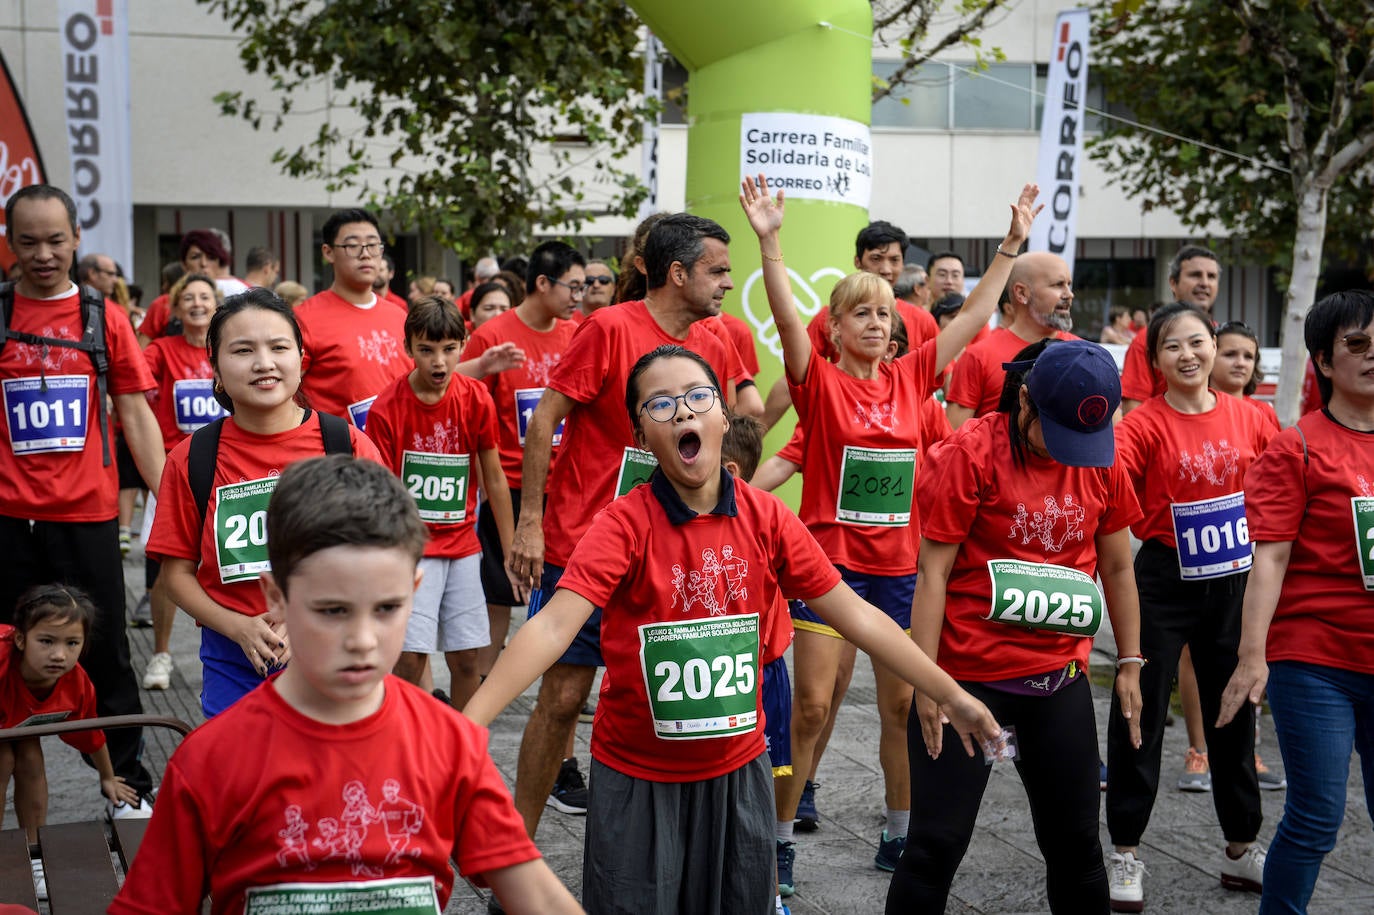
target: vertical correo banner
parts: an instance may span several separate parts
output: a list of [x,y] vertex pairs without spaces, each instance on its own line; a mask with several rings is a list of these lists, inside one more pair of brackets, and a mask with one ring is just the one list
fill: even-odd
[[[784,253],[798,307],[808,318],[826,306],[833,283],[852,271],[854,235],[867,223],[873,157],[870,130],[872,75],[871,9],[867,0],[752,0],[748,2],[633,0],[629,4],[689,73],[686,197],[688,211],[719,221],[733,237],[730,252],[736,289],[726,300],[726,309],[748,320],[761,347],[760,390],[764,395],[781,374],[781,351],[762,287],[757,241],[737,204],[741,176],[761,173],[786,192],[787,218],[783,233]],[[769,454],[790,436],[792,420],[788,418],[769,436]]]

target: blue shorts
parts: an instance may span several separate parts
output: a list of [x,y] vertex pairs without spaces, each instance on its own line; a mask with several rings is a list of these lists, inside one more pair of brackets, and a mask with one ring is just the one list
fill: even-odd
[[204,625],[201,629],[202,690],[201,695],[202,710],[207,718],[214,717],[265,681],[251,665],[239,644]]
[[765,741],[774,777],[793,775],[790,739],[790,723],[792,708],[792,691],[785,658],[780,657],[763,666],[761,695],[765,721]]
[[[566,651],[559,659],[559,663],[593,667],[604,666],[600,649],[600,628],[602,609],[598,606],[583,625]],[[564,568],[545,563],[540,582],[540,589],[545,601],[553,595],[564,572]],[[540,608],[532,598],[528,608],[527,619],[537,614]]]
[[[842,578],[859,596],[880,609],[896,622],[905,631],[910,632],[911,612],[917,578],[917,574],[887,576],[856,572],[837,566]],[[788,602],[795,628],[841,638],[840,634],[800,600]]]

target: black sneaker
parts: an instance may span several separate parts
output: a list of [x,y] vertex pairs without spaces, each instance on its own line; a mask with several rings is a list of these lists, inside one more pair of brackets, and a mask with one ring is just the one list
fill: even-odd
[[433,697],[446,705],[451,705],[451,698],[442,688],[435,688],[432,692]]
[[802,832],[811,832],[817,830],[820,824],[820,820],[815,801],[815,792],[820,784],[807,780],[804,784],[804,788],[798,804],[795,820],[795,830]]
[[585,815],[587,811],[588,795],[586,785],[575,758],[571,758],[563,761],[557,780],[545,804],[565,814],[576,815]]

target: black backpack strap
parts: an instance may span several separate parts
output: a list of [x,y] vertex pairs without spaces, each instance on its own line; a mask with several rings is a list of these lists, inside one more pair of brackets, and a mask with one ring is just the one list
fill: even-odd
[[188,481],[194,502],[199,510],[202,528],[206,517],[217,464],[218,447],[225,418],[221,418],[195,431],[192,435],[188,455]]
[[106,405],[108,390],[109,357],[106,342],[105,303],[104,296],[90,286],[82,286],[81,291],[81,317],[83,328],[81,342],[90,354],[95,369],[99,407],[98,412],[102,444],[103,466],[109,467],[112,462],[112,453],[110,443],[109,417]]
[[351,455],[354,454],[348,421],[330,414],[319,412],[318,414],[324,450],[326,455],[339,454]]

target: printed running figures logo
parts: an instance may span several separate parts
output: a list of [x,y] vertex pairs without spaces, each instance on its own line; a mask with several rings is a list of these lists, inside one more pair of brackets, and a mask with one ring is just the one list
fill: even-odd
[[1083,542],[1085,532],[1080,528],[1086,515],[1083,506],[1072,494],[1064,494],[1062,506],[1052,495],[1044,497],[1044,511],[1029,513],[1024,503],[1019,503],[1009,534],[1009,539],[1015,539],[1019,536],[1022,545],[1029,545],[1033,539],[1038,541],[1046,552],[1061,552],[1069,542]]
[[386,365],[392,362],[398,358],[400,350],[396,340],[388,333],[378,330],[372,330],[370,337],[359,335],[357,339],[360,355],[364,359]]
[[278,830],[277,863],[283,868],[303,866],[312,871],[324,860],[341,859],[349,865],[353,876],[376,879],[384,875],[383,869],[368,864],[363,855],[363,848],[372,825],[380,822],[387,841],[387,850],[381,863],[394,866],[404,858],[415,858],[421,854],[420,848],[411,844],[424,825],[425,811],[421,806],[401,796],[399,781],[389,778],[382,785],[383,800],[374,806],[369,799],[366,788],[361,781],[351,780],[342,789],[343,808],[337,817],[329,816],[320,818],[315,825],[316,837],[309,839],[310,826],[299,804],[288,805],[284,810],[284,827]]
[[1224,438],[1215,443],[1210,440],[1204,441],[1201,454],[1192,454],[1185,448],[1179,456],[1179,479],[1185,479],[1193,483],[1203,480],[1215,486],[1226,486],[1228,480],[1238,475],[1239,451]]
[[[41,363],[43,371],[60,373],[65,365],[77,362],[82,356],[80,351],[71,347],[21,343],[16,346],[19,357],[25,365],[37,368]],[[73,334],[68,324],[56,328],[46,326],[36,335],[56,339],[66,339],[76,342],[82,337],[80,332]]]
[[532,386],[547,387],[553,370],[558,364],[561,358],[561,353],[546,353],[537,360],[526,361],[523,367],[531,381]]
[[702,549],[702,566],[687,573],[679,563],[673,563],[672,568],[674,594],[672,606],[677,608],[681,600],[681,612],[690,613],[695,604],[713,616],[725,614],[728,604],[733,600],[748,600],[747,582],[749,571],[749,561],[736,555],[732,546],[728,544],[721,546],[719,558],[713,548]]
[[894,431],[899,422],[896,415],[896,406],[894,402],[879,403],[871,402],[866,405],[860,401],[855,401],[854,423],[862,425],[866,429],[877,428],[889,433]]
[[431,454],[458,454],[465,453],[461,446],[462,436],[449,419],[441,423],[436,421],[433,425],[431,433],[427,435],[417,432],[413,437],[413,446],[414,450]]

